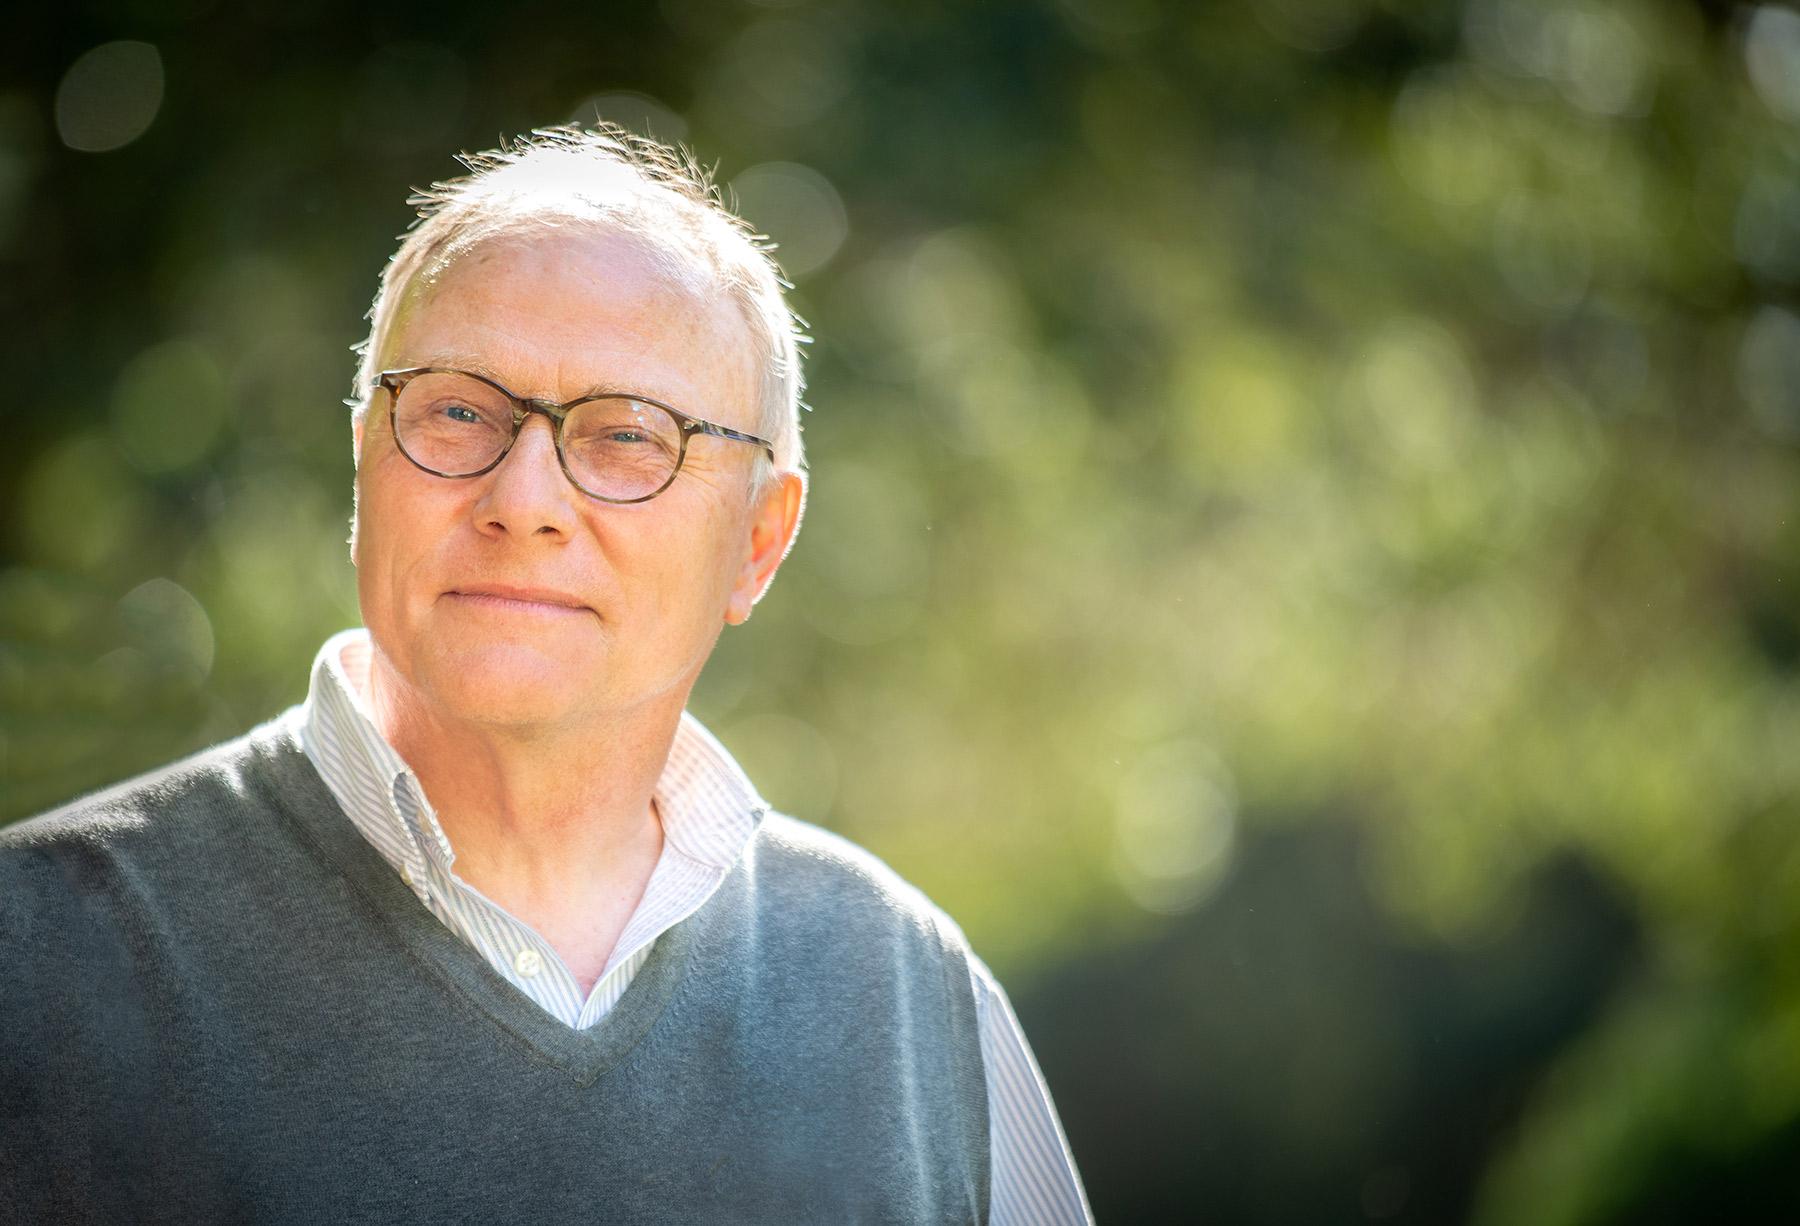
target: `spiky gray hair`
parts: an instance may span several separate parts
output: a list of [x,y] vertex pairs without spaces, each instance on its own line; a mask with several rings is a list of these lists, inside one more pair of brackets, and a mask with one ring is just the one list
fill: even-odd
[[[437,271],[456,256],[495,238],[525,236],[546,225],[587,225],[641,239],[671,278],[701,292],[726,292],[740,308],[757,346],[760,372],[759,433],[773,442],[776,471],[800,471],[804,461],[799,416],[803,383],[799,346],[806,341],[803,323],[788,306],[783,291],[789,287],[772,255],[773,245],[733,212],[707,169],[685,148],[665,145],[603,121],[590,128],[570,126],[541,129],[486,151],[457,157],[469,174],[440,182],[408,198],[418,215],[384,270],[369,316],[372,331],[362,345],[353,403],[358,416],[367,411],[377,377],[391,359],[391,347]],[[757,485],[760,490],[771,474],[766,459],[759,459]]]

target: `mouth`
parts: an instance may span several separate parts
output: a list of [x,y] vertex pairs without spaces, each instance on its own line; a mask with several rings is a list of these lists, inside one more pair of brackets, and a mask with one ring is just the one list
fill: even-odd
[[476,584],[444,592],[443,597],[463,606],[502,612],[556,617],[591,614],[594,610],[574,595],[555,589],[494,584]]

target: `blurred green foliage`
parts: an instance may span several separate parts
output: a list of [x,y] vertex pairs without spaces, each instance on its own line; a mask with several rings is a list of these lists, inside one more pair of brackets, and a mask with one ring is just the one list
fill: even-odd
[[[1632,1221],[1680,1188],[1780,1176],[1800,1149],[1800,163],[1800,17],[1791,8],[1657,0],[1261,0],[1235,5],[1048,0],[977,5],[667,0],[601,16],[579,7],[101,0],[8,16],[0,91],[0,253],[9,399],[0,564],[0,820],[22,816],[235,732],[298,699],[317,643],[357,617],[347,553],[350,351],[411,187],[456,172],[448,154],[535,126],[598,114],[694,144],[789,255],[799,310],[812,321],[811,508],[795,554],[751,624],[727,636],[693,704],[781,805],[865,841],[944,903],[1014,984],[1080,982],[1074,967],[1208,928],[1268,839],[1328,838],[1394,947],[1482,961],[1524,939],[1545,864],[1578,863],[1639,935],[1633,959],[1520,1067],[1464,1165],[1476,1221]],[[1369,1095],[1367,1042],[1405,1045],[1371,1012],[1328,1039],[1281,1031]],[[1179,1169],[1090,1161],[1114,1139],[1070,1116],[1098,1209],[1133,1203],[1109,1171],[1207,1192]],[[1429,1221],[1401,1166],[1348,1176],[1344,1216]],[[1298,1172],[1355,1123],[1309,1109],[1304,1091],[1267,1131]],[[1202,1035],[1161,1052],[1165,1068],[1250,1056],[1249,1087],[1293,1054]],[[1152,1002],[1173,989],[1152,964],[1108,990]],[[1096,1070],[1133,1042],[1112,1028],[1084,1037]],[[1192,978],[1179,1000],[1230,1013],[1217,979]],[[1319,986],[1323,1016],[1373,988]],[[1508,992],[1529,996],[1531,957],[1519,953]],[[1268,888],[1268,907],[1309,886],[1300,874]]]

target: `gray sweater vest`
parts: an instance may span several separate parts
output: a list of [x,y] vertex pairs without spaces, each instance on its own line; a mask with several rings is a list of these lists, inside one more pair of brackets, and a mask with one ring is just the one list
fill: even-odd
[[872,857],[824,831],[772,814],[711,901],[662,937],[615,1010],[592,1030],[573,1032],[539,1010],[426,911],[346,819],[298,746],[289,717],[164,772],[0,833],[0,1222],[962,1222],[986,1220],[989,1172],[987,1103],[966,951],[955,925]]

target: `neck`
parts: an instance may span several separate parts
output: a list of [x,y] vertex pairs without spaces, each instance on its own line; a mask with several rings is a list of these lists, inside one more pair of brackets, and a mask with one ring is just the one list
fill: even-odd
[[417,776],[456,855],[456,874],[503,905],[524,911],[576,905],[600,892],[613,896],[635,884],[639,891],[661,848],[661,829],[652,799],[678,725],[685,695],[676,695],[660,708],[563,727],[499,728],[439,713],[372,651],[368,678],[360,679],[376,726]]

